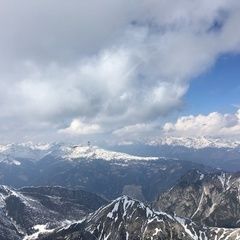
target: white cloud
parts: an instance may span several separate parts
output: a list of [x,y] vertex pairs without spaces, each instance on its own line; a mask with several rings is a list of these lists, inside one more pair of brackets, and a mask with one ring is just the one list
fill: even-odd
[[59,132],[60,133],[66,133],[72,135],[87,135],[101,133],[102,130],[100,126],[96,124],[91,124],[82,122],[80,119],[74,119],[71,123],[69,127],[64,129],[60,129]]
[[[159,0],[107,0],[71,1],[55,0],[51,1],[11,0],[1,0],[0,5],[0,27],[2,31],[0,42],[0,105],[1,109],[0,118],[1,126],[7,129],[11,129],[19,138],[22,130],[26,131],[26,122],[31,122],[31,130],[35,136],[38,126],[51,125],[53,129],[68,129],[65,133],[73,132],[81,134],[86,126],[81,126],[87,122],[108,132],[118,129],[126,130],[130,126],[139,126],[150,125],[171,112],[181,107],[183,97],[188,90],[191,80],[211,67],[216,61],[220,55],[231,52],[238,53],[240,44],[240,33],[238,29],[240,18],[240,2],[236,0],[191,1]],[[85,119],[80,127],[72,126],[75,119]],[[1,133],[8,132],[0,128]]]
[[165,124],[163,128],[163,132],[167,135],[176,136],[181,136],[190,137],[199,136],[222,137],[240,137],[240,109],[234,114],[223,114],[216,112],[211,113],[207,115],[199,115],[195,116],[191,115],[178,118],[176,122],[174,123],[169,122]]
[[148,136],[153,133],[154,130],[156,134],[156,127],[151,124],[147,124],[143,123],[142,124],[138,124],[126,126],[122,128],[115,130],[112,134],[119,138],[126,139],[136,140],[139,139],[139,140],[144,137]]

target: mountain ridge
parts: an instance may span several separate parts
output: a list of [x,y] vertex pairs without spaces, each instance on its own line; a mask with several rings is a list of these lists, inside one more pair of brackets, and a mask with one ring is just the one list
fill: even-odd
[[107,203],[107,201],[99,196],[98,195],[81,190],[74,190],[61,187],[32,187],[17,189],[2,185],[0,187],[0,239],[22,239],[23,236],[27,234],[32,234],[34,225],[40,225],[48,223],[50,226],[55,227],[67,223],[67,222],[76,220],[83,217],[103,205]]
[[175,240],[221,240],[225,239],[232,240],[240,240],[240,229],[230,229],[210,228],[205,226],[201,226],[187,219],[172,216],[163,212],[157,212],[141,202],[128,197],[129,196],[121,196],[107,205],[102,207],[82,220],[63,228],[58,228],[49,233],[50,232],[39,232],[36,238],[29,237],[24,240],[45,240],[56,239],[61,240],[66,239],[71,240],[75,240],[79,239],[84,240],[91,240],[95,239],[102,240],[128,240],[132,239],[139,240],[145,240],[150,239],[155,240],[159,239],[164,240],[174,239]]

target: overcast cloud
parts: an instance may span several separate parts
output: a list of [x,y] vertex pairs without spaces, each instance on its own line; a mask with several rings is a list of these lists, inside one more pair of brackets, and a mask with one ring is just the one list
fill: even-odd
[[[0,0],[0,26],[1,30],[0,47],[0,125],[0,131],[4,139],[35,139],[49,140],[74,136],[85,136],[89,134],[106,134],[116,136],[129,126],[159,126],[158,121],[182,106],[182,98],[187,92],[192,79],[212,67],[220,55],[228,53],[238,53],[240,49],[240,4],[239,0],[183,0],[179,1],[169,0],[94,0],[82,1],[44,0],[40,1],[22,0]],[[167,131],[179,131],[173,123]]]

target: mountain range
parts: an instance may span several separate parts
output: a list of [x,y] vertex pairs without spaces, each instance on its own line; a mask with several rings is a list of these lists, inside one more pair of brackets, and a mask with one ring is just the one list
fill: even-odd
[[61,227],[54,229],[42,229],[33,235],[25,238],[25,240],[48,240],[52,239],[65,240],[75,240],[79,239],[84,240],[104,240],[108,239],[115,240],[128,240],[132,239],[137,240],[145,240],[149,239],[156,240],[208,240],[219,240],[221,239],[236,240],[240,238],[240,229],[234,229],[212,228],[196,224],[190,220],[178,217],[175,217],[162,212],[155,211],[141,202],[138,201],[125,196],[122,196],[84,218],[80,221],[73,223],[66,227]]
[[198,137],[194,138],[174,137],[159,137],[159,138],[148,140],[142,140],[130,142],[126,142],[114,144],[110,144],[108,148],[115,151],[125,152],[126,153],[141,156],[160,156],[168,158],[189,161],[206,165],[215,168],[221,169],[225,171],[240,171],[240,140],[235,140],[220,138]]
[[210,148],[224,148],[233,149],[237,148],[240,149],[240,140],[237,140],[222,138],[201,137],[177,137],[167,136],[165,137],[161,137],[145,141],[146,144],[155,146],[159,145],[180,146],[197,149]]
[[[90,192],[94,192],[109,199],[113,199],[125,194],[144,201],[152,201],[162,192],[172,187],[181,176],[190,170],[195,168],[206,171],[210,171],[211,169],[200,164],[179,160],[160,157],[140,157],[118,152],[109,151],[93,146],[89,146],[53,144],[48,146],[44,145],[42,152],[39,149],[40,144],[36,147],[28,146],[27,151],[22,150],[22,145],[18,146],[12,145],[7,150],[3,151],[0,155],[7,156],[8,162],[5,157],[0,163],[0,184],[8,185],[19,188],[25,186],[44,186],[49,185],[53,186],[57,185],[74,188],[80,188]],[[17,150],[21,149],[20,153],[24,152],[25,158],[18,157]],[[39,157],[35,159],[31,157],[35,154]],[[28,149],[30,153],[28,158],[26,155]]]
[[[99,147],[88,145],[19,143],[19,144],[0,145],[0,239],[7,240],[97,240],[186,240],[240,240],[240,175],[235,167],[235,172],[227,172],[222,169],[217,169],[215,164],[199,164],[196,159],[184,159],[167,156],[163,150],[157,154],[134,155],[129,153],[103,149]],[[175,145],[159,145],[155,146],[149,144],[148,147],[161,148],[169,147],[173,150],[183,148],[196,153],[200,151],[238,151],[238,147],[230,148],[194,148]]]
[[180,178],[177,184],[167,191],[161,194],[157,201],[153,202],[152,206],[127,196],[122,196],[110,202],[93,193],[61,187],[27,187],[16,189],[5,186],[0,186],[0,239],[11,240],[80,240],[124,240],[128,239],[141,240],[166,240],[170,239],[177,240],[240,240],[240,229],[238,220],[240,216],[239,209],[240,200],[239,195],[239,185],[240,175],[221,172],[211,173],[202,172],[198,170],[192,170]]

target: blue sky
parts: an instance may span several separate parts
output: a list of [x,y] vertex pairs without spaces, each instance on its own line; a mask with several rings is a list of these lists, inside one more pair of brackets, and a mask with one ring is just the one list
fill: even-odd
[[186,106],[185,106],[183,114],[207,114],[216,111],[222,113],[232,113],[236,111],[237,106],[240,106],[240,54],[229,54],[221,57],[217,60],[216,64],[205,73],[196,78],[192,80],[189,90],[185,96],[185,100]]

